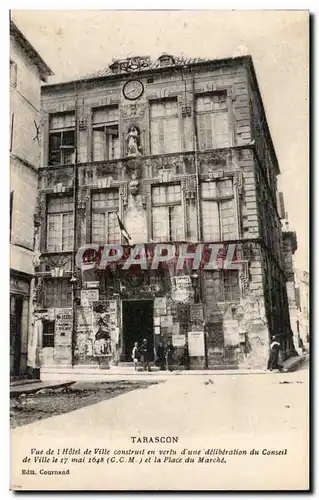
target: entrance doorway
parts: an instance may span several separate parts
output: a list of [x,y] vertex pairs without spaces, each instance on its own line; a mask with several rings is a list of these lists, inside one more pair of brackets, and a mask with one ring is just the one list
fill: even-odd
[[123,336],[125,361],[130,362],[132,361],[131,354],[135,342],[141,344],[143,339],[146,338],[148,343],[149,351],[149,358],[152,362],[154,358],[154,348],[153,325],[153,300],[133,300],[131,301],[122,301]]

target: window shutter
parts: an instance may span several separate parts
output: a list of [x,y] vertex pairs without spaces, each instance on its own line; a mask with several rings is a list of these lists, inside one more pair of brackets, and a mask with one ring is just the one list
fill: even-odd
[[214,147],[229,147],[229,127],[228,114],[227,110],[222,112],[217,112],[213,113],[214,131]]
[[168,211],[167,207],[163,206],[164,207],[153,207],[152,211],[153,225],[153,237],[155,241],[168,241],[169,239]]
[[177,152],[179,151],[178,136],[178,119],[174,117],[165,120],[165,133],[163,133],[163,142],[165,142],[165,151],[162,152],[165,152],[170,153]]
[[97,129],[99,130],[93,130],[93,161],[100,161],[104,160],[105,140],[105,134],[104,130]]

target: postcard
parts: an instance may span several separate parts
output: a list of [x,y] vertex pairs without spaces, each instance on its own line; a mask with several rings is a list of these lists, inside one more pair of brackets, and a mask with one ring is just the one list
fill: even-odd
[[309,98],[309,13],[305,11],[217,11],[13,10],[10,16],[10,355],[11,490],[17,491],[95,490],[112,491],[178,491],[309,490],[309,352],[311,348],[309,322],[308,204]]

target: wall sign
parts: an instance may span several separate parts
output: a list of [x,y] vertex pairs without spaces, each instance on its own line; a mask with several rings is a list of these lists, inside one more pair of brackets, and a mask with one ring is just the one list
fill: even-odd
[[188,333],[189,355],[192,356],[205,356],[205,349],[204,332],[202,331],[192,331]]
[[88,289],[86,290],[81,290],[81,303],[82,307],[88,307],[92,305],[92,303],[98,301],[99,297],[99,290],[97,289]]
[[62,309],[55,309],[55,329],[56,345],[66,344],[70,345],[71,343],[72,330],[73,320],[72,308]]

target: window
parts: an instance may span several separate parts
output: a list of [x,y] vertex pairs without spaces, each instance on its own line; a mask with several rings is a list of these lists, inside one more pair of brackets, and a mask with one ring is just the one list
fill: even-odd
[[48,279],[45,281],[44,296],[44,308],[59,308],[72,307],[72,285],[69,278],[57,278],[53,279]]
[[231,146],[229,134],[229,124],[227,98],[226,92],[218,92],[210,95],[199,97],[196,100],[197,127],[198,133],[199,149],[202,150],[227,147]]
[[239,300],[240,296],[239,281],[238,270],[218,270],[216,271],[205,271],[204,276],[204,284],[205,288],[206,300],[211,303],[218,302],[230,302]]
[[156,242],[179,241],[184,240],[184,229],[183,212],[181,202],[181,188],[179,184],[165,184],[167,185],[155,186],[152,189],[152,230],[153,240]]
[[51,115],[49,121],[49,165],[60,165],[73,164],[75,160],[75,117],[74,113],[67,113],[63,114],[59,114]]
[[176,99],[167,100],[158,102],[152,102],[150,106],[151,134],[151,154],[161,154],[177,152],[180,150],[179,123],[177,101]]
[[119,225],[117,217],[119,210],[119,193],[117,189],[109,189],[109,190],[97,192],[92,195],[92,243],[104,245],[105,244],[117,244],[121,242],[121,238]]
[[234,239],[238,237],[238,226],[236,208],[236,201],[234,197],[233,182],[231,178],[214,182],[202,182],[201,187],[202,228],[204,241],[218,241]]
[[54,347],[55,324],[55,321],[43,320],[43,329],[42,342],[42,346],[43,348],[50,347]]
[[118,107],[104,107],[93,110],[92,123],[92,129],[93,145],[92,149],[93,153],[93,161],[113,160],[120,157],[118,125],[119,117]]
[[61,197],[57,198],[53,198],[49,199],[47,210],[47,251],[51,252],[72,251],[73,247],[73,201],[72,197]]
[[10,86],[15,87],[17,87],[17,65],[14,61],[10,60]]

